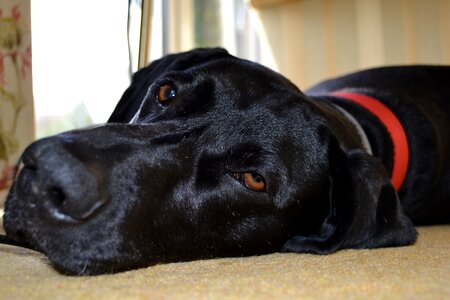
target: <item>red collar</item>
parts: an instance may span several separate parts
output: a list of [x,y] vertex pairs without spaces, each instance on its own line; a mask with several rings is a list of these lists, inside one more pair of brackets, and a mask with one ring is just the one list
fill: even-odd
[[383,123],[391,137],[394,146],[393,161],[393,168],[391,176],[391,181],[396,190],[398,191],[404,182],[407,172],[409,160],[409,151],[408,140],[404,129],[401,123],[392,111],[380,101],[372,97],[363,94],[340,91],[332,92],[331,95],[346,99],[358,104],[366,109],[378,118]]

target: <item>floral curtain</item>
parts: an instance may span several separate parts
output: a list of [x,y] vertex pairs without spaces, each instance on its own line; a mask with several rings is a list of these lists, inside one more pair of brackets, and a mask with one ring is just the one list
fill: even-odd
[[34,132],[33,103],[31,76],[31,35],[30,12],[30,0],[9,0],[0,2],[0,208],[11,183],[17,161],[24,147],[34,139]]

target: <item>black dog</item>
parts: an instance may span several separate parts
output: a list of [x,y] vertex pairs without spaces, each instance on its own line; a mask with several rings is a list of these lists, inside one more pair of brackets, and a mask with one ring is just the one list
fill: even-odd
[[88,129],[69,132],[35,142],[22,154],[23,167],[11,190],[6,203],[4,226],[9,238],[30,243],[32,247],[45,253],[57,268],[68,274],[94,274],[124,270],[160,263],[228,256],[254,255],[280,251],[325,254],[346,248],[368,248],[410,245],[417,239],[414,224],[446,222],[450,221],[450,108],[450,67],[433,67],[429,66],[382,68],[357,73],[322,83],[304,94],[284,77],[260,65],[233,57],[221,49],[203,49],[164,57],[138,72],[106,125]]

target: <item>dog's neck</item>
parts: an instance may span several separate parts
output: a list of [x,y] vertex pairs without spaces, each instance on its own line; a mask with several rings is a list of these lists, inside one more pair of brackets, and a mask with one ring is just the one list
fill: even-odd
[[[390,141],[392,167],[388,168],[391,172],[391,179],[395,188],[399,190],[405,179],[408,167],[409,159],[409,153],[408,140],[404,129],[401,123],[392,111],[379,100],[364,94],[351,92],[339,91],[331,93],[331,95],[345,101],[349,104],[358,106],[376,118],[381,125],[385,128],[385,132]],[[351,113],[342,102],[338,102],[332,101],[332,105],[354,126],[359,136],[362,147],[368,153],[373,155],[372,146],[381,146],[376,144],[376,139],[370,139],[367,132],[363,128],[365,127],[361,123],[362,118],[356,113]]]
[[360,138],[362,145],[363,148],[368,154],[373,155],[373,153],[371,145],[368,136],[359,122],[353,115],[344,108],[340,106],[337,104],[332,104],[335,108],[341,112],[350,123],[352,123],[356,130]]

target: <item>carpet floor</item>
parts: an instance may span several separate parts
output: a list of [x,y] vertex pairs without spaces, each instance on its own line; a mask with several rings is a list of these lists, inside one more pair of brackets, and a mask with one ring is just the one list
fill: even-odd
[[183,263],[165,264],[117,274],[85,277],[71,277],[62,275],[54,270],[43,255],[33,251],[12,246],[0,245],[0,299],[252,299],[424,299],[450,299],[450,225],[444,226],[419,227],[419,240],[414,246],[371,250],[347,250],[326,256],[290,254],[274,254],[254,257],[205,260]]

